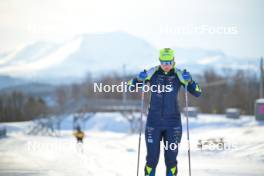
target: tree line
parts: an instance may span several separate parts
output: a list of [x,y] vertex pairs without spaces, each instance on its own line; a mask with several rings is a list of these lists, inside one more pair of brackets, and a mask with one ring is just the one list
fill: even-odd
[[[198,82],[200,82],[202,90],[202,94],[201,98],[196,98],[190,97],[190,102],[192,106],[196,106],[200,108],[201,112],[208,113],[225,113],[226,108],[236,108],[240,109],[242,114],[254,115],[254,108],[255,100],[259,98],[259,88],[260,83],[259,78],[256,72],[251,72],[243,70],[236,70],[238,71],[230,70],[224,70],[220,73],[218,73],[212,69],[206,71],[204,71],[202,75],[198,75],[197,78]],[[185,99],[181,95],[181,100]],[[184,101],[181,101],[182,106]]]
[[23,121],[31,120],[41,115],[44,115],[48,110],[47,106],[45,102],[42,98],[38,97],[29,96],[20,92],[15,91],[10,93],[0,94],[0,121],[2,122]]
[[[75,105],[79,105],[79,110],[86,111],[90,110],[86,102],[93,101],[97,99],[123,99],[125,95],[121,92],[94,92],[94,82],[101,83],[105,85],[118,85],[123,81],[127,81],[137,75],[122,75],[115,73],[104,75],[99,78],[93,79],[89,73],[86,80],[81,83],[69,85],[62,85],[57,87],[55,91],[50,93],[56,103],[56,107],[48,107],[46,102],[41,97],[35,96],[29,96],[17,91],[6,94],[0,94],[0,121],[21,121],[30,120],[38,117],[56,113],[67,110]],[[209,69],[198,75],[193,75],[193,79],[199,83],[202,89],[202,97],[197,98],[190,96],[190,106],[195,106],[199,108],[202,113],[218,113],[220,114],[225,113],[226,108],[232,107],[233,108],[239,108],[242,114],[254,114],[254,104],[259,95],[259,78],[256,72],[250,72],[243,70],[224,70],[220,72],[212,69]],[[129,92],[125,94],[126,99],[131,100],[136,100],[140,101],[140,93],[131,93]],[[181,90],[179,97],[180,106],[184,108],[184,89]],[[147,105],[150,99],[150,93],[146,94],[145,104]]]

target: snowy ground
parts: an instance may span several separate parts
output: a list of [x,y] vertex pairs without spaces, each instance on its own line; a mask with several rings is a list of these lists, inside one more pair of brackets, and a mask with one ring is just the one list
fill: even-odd
[[[101,175],[116,176],[136,176],[136,170],[138,135],[131,135],[127,133],[129,125],[117,113],[107,114],[99,113],[85,125],[86,129],[86,137],[83,146],[77,146],[70,130],[71,124],[70,118],[66,118],[63,127],[62,137],[34,136],[27,135],[23,132],[27,129],[31,122],[23,123],[11,123],[5,124],[8,128],[8,137],[0,139],[0,176],[27,176],[31,175],[42,176],[97,176]],[[264,176],[264,124],[255,122],[254,117],[243,117],[239,120],[226,119],[221,115],[202,115],[195,119],[191,119],[192,170],[193,176]],[[226,143],[229,148],[225,150],[200,151],[197,147],[198,139],[218,138],[223,137]],[[186,146],[186,134],[184,130],[183,139],[178,159],[179,163],[179,175],[188,175],[187,149]],[[165,175],[164,161],[162,152],[156,175]],[[142,138],[142,149],[140,175],[143,175],[143,170],[145,159],[145,149],[144,138]]]

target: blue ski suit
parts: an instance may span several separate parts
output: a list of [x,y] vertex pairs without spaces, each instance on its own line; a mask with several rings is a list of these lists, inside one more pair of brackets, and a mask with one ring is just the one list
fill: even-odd
[[[145,131],[145,140],[147,149],[146,164],[145,172],[150,176],[155,175],[155,169],[157,165],[159,160],[160,150],[160,143],[163,139],[164,145],[168,147],[164,152],[165,154],[165,162],[167,169],[167,176],[172,175],[177,175],[177,161],[178,147],[171,148],[167,146],[174,146],[171,144],[178,146],[178,143],[180,143],[182,135],[182,129],[181,116],[179,107],[178,102],[178,94],[181,87],[187,85],[188,92],[197,97],[201,95],[201,90],[199,86],[195,81],[187,82],[183,79],[182,75],[182,71],[175,67],[166,74],[159,65],[148,70],[147,73],[146,83],[149,83],[149,86],[156,85],[170,85],[172,89],[168,92],[163,91],[163,92],[158,91],[156,92],[152,91],[149,109],[147,117],[147,121]],[[128,85],[135,85],[142,82],[135,78],[129,81]],[[172,168],[175,168],[171,174]]]

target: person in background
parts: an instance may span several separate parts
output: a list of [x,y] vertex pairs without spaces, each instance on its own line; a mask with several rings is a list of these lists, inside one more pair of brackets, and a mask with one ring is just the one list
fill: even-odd
[[83,139],[85,136],[84,132],[81,130],[80,126],[77,126],[76,131],[75,133],[74,131],[74,136],[76,137],[77,141],[77,143],[83,143]]

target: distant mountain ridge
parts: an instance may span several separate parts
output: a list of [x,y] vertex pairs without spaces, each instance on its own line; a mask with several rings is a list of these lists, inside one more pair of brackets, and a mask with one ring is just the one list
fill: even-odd
[[[94,34],[85,34],[76,36],[72,40],[58,44],[40,41],[30,44],[8,53],[0,54],[0,74],[28,80],[36,80],[51,83],[59,83],[75,81],[82,79],[89,73],[96,76],[114,71],[118,73],[123,73],[123,66],[126,65],[127,72],[137,72],[141,70],[158,64],[158,49],[146,41],[142,39],[124,32],[110,32],[112,33]],[[203,69],[212,68],[220,69],[224,68],[241,69],[247,69],[253,71],[258,70],[258,58],[239,58],[225,55],[222,51],[214,50],[208,50],[196,48],[173,48],[175,51],[175,59],[176,63],[179,68],[186,68],[192,72],[197,73],[201,72]],[[6,83],[0,81],[0,89]],[[9,83],[13,81],[5,80]]]

